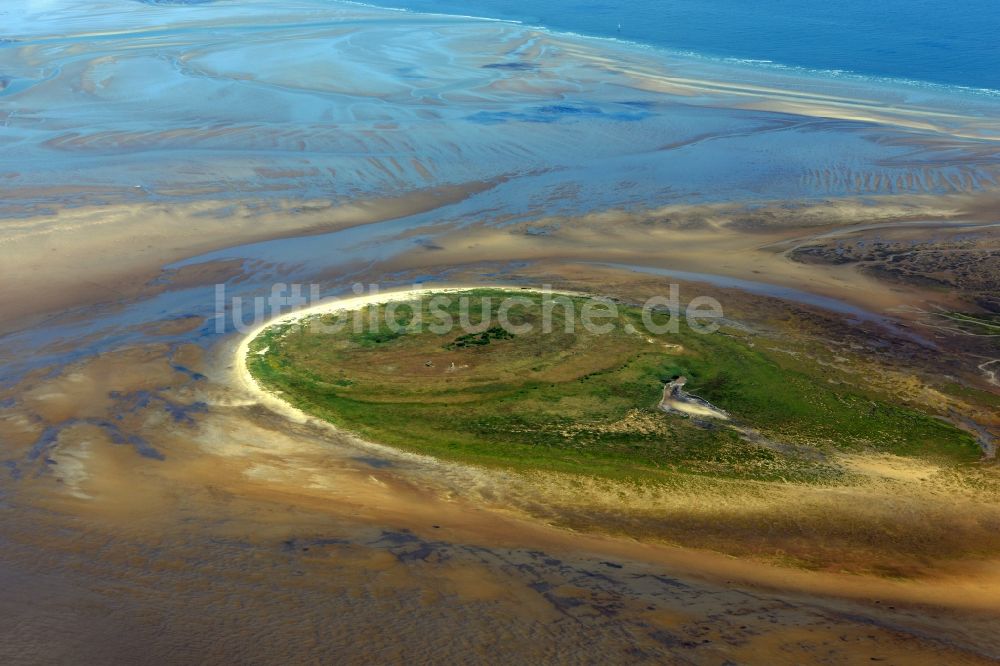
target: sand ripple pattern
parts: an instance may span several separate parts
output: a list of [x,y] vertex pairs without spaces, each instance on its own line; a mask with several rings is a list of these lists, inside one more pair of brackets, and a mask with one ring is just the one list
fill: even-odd
[[212,3],[73,2],[60,0],[3,10],[4,39],[0,45],[0,141],[6,158],[0,172],[7,210],[60,203],[302,196],[341,200],[450,184],[562,173],[560,185],[582,189],[576,205],[582,210],[623,203],[880,194],[977,192],[997,187],[998,102],[918,89],[860,89],[858,82],[792,80],[792,75],[689,60],[609,42],[552,34],[514,23],[389,11],[324,1]]

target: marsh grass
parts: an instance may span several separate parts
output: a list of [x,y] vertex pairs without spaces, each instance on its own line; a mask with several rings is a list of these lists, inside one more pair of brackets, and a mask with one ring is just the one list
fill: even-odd
[[[677,474],[753,480],[842,483],[851,475],[832,462],[830,454],[839,451],[875,451],[959,465],[977,460],[978,450],[972,437],[926,413],[892,403],[873,389],[829,382],[826,368],[754,344],[738,332],[699,335],[682,323],[679,332],[656,335],[645,332],[639,308],[620,306],[611,332],[602,334],[565,326],[568,318],[578,321],[584,298],[572,298],[572,310],[554,308],[551,333],[541,331],[541,295],[525,291],[473,290],[465,294],[472,312],[490,315],[470,318],[484,330],[469,334],[458,328],[444,335],[406,328],[413,320],[413,309],[396,309],[394,326],[387,325],[385,305],[368,306],[363,321],[379,323],[362,331],[350,328],[324,333],[304,322],[267,328],[251,345],[248,364],[256,379],[298,407],[374,441],[461,462],[526,470],[535,469],[658,483]],[[723,423],[702,422],[657,410],[664,382],[681,374],[689,379],[687,388],[767,436],[775,446],[752,444]],[[498,303],[506,296],[527,298],[538,307],[518,308],[511,317],[513,324],[533,324],[533,332],[513,335],[493,325]],[[458,320],[457,298],[446,311]]]

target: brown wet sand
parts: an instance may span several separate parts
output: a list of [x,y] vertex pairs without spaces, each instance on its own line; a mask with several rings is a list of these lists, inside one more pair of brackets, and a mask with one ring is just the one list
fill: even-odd
[[[0,500],[6,526],[0,552],[6,586],[4,614],[20,618],[4,631],[5,661],[17,663],[57,660],[136,660],[153,651],[163,663],[342,659],[364,661],[394,659],[589,662],[617,659],[684,662],[979,663],[999,655],[994,632],[999,571],[994,560],[972,557],[928,562],[911,580],[793,569],[717,553],[557,528],[559,504],[600,495],[601,488],[575,490],[546,478],[541,486],[509,475],[438,463],[365,445],[323,426],[293,422],[258,406],[232,383],[231,341],[208,350],[156,342],[155,336],[191,330],[199,321],[149,322],[150,343],[84,361],[52,377],[37,372],[6,392],[17,401],[2,414],[7,451],[17,455],[19,480]],[[572,231],[538,243],[553,250],[548,262],[508,271],[516,279],[570,285],[639,298],[658,283],[641,275],[557,258],[592,259],[588,238]],[[920,513],[938,505],[947,486],[923,486],[910,475],[854,491],[774,487],[771,499],[737,502],[765,512],[840,494],[825,511],[902,497],[885,511]],[[479,259],[477,247],[491,247],[496,258],[533,259],[519,229],[476,228],[444,235],[431,255],[453,266],[464,246],[466,261]],[[704,496],[600,499],[610,533],[628,511],[672,502],[696,513],[713,491]],[[792,232],[749,234],[712,228],[722,247],[739,248],[750,258],[735,266],[778,265],[777,254],[752,251]],[[142,437],[164,460],[152,460],[139,445],[118,442],[103,424],[106,419]],[[395,270],[423,269],[431,264],[418,251],[395,262]],[[636,247],[629,260],[644,258],[628,227],[617,229],[616,247]],[[50,447],[31,457],[47,426],[62,424]],[[871,307],[888,302],[884,284],[881,296],[842,294]],[[713,237],[697,230],[678,247],[688,249]],[[953,520],[973,506],[956,500],[943,515]],[[206,405],[172,418],[162,405]],[[215,269],[190,274],[190,284],[215,281]],[[756,310],[763,300],[745,297],[737,312]],[[866,460],[859,463],[880,479],[884,469]],[[478,268],[452,275],[461,284]],[[164,402],[139,401],[144,391]]]
[[789,259],[789,250],[808,243],[811,239],[834,237],[878,222],[898,229],[915,220],[922,221],[906,238],[923,238],[965,225],[980,214],[965,211],[993,197],[923,198],[894,197],[883,202],[844,201],[785,209],[777,202],[749,214],[737,206],[670,206],[638,214],[611,210],[573,218],[543,217],[533,221],[502,226],[474,225],[437,238],[433,247],[422,248],[397,259],[393,267],[417,269],[446,265],[459,266],[494,261],[576,261],[626,264],[682,271],[702,272],[800,289],[850,303],[880,314],[891,309],[893,316],[907,318],[906,308],[933,303],[960,308],[963,294],[881,281],[849,266],[808,265]]
[[[4,509],[5,614],[19,619],[4,632],[7,663],[66,658],[136,660],[148,650],[164,663],[342,659],[364,661],[393,659],[594,662],[616,659],[694,662],[852,663],[881,658],[892,663],[985,663],[996,654],[993,638],[995,566],[912,583],[774,569],[712,554],[566,532],[406,480],[393,471],[335,455],[335,438],[311,440],[307,431],[288,426],[269,437],[249,418],[244,436],[257,447],[216,434],[198,450],[185,450],[185,433],[177,433],[163,465],[151,468],[127,447],[114,446],[92,431],[67,433],[57,458],[61,467],[73,450],[88,460],[84,479],[61,479],[86,496],[38,494],[52,479],[39,478]],[[263,425],[280,426],[279,421],[262,413]]]
[[[259,208],[249,205],[233,211],[229,204],[205,202],[186,206],[135,205],[64,210],[55,215],[13,222],[1,244],[6,278],[0,285],[0,299],[6,305],[0,333],[23,329],[69,309],[147,298],[166,290],[222,282],[240,275],[241,261],[207,262],[165,272],[161,268],[174,261],[235,245],[366,225],[434,209],[492,187],[494,183],[472,183],[336,207],[328,202]],[[393,260],[402,269],[497,260],[581,260],[630,263],[696,271],[708,265],[714,273],[795,286],[807,282],[811,291],[876,309],[924,302],[925,292],[910,297],[898,286],[891,288],[846,267],[806,266],[786,260],[784,246],[873,219],[872,206],[842,202],[787,212],[777,203],[748,234],[735,206],[671,206],[638,215],[612,210],[575,219],[546,218],[502,228],[480,225],[455,230],[432,245]],[[926,218],[939,220],[943,226],[966,217],[958,211],[979,203],[984,197],[926,198],[897,198],[877,208],[877,215],[888,223]],[[412,235],[432,230],[425,226]]]
[[[265,407],[234,380],[233,355],[240,336],[213,334],[213,286],[246,296],[266,294],[271,282],[297,280],[343,291],[353,282],[551,285],[637,301],[661,292],[667,279],[607,264],[708,273],[805,291],[872,312],[858,324],[816,308],[695,280],[682,281],[684,297],[709,294],[762,343],[833,348],[838,369],[910,404],[944,409],[1000,434],[1000,417],[981,394],[996,395],[993,340],[938,325],[935,309],[977,310],[976,292],[890,278],[866,265],[797,261],[795,250],[885,233],[900,243],[954,236],[963,225],[995,223],[998,178],[996,106],[987,98],[953,100],[923,89],[881,87],[722,67],[510,24],[348,7],[275,4],[259,15],[228,2],[185,9],[124,3],[99,34],[72,3],[51,12],[46,6],[5,53],[30,86],[8,92],[1,116],[10,153],[0,213],[0,663],[700,663],[993,663],[999,658],[1000,492],[995,463],[984,461],[956,476],[917,460],[859,454],[835,460],[856,478],[843,485],[747,484],[704,478],[652,491],[573,477],[464,467],[394,451]],[[942,393],[941,381],[954,381],[967,393]]]
[[[892,663],[989,663],[994,615],[877,599],[861,604],[765,590],[720,579],[716,583],[676,573],[673,566],[551,544],[527,548],[465,541],[445,522],[429,536],[392,525],[384,528],[353,526],[285,503],[250,503],[217,492],[214,500],[200,500],[220,524],[208,530],[164,530],[154,517],[143,530],[106,534],[88,520],[59,525],[60,541],[15,536],[4,545],[4,616],[15,619],[0,649],[6,663],[112,660],[129,663],[156,654],[158,663],[260,663],[338,660],[372,662],[393,660],[588,663],[615,661],[706,663],[857,663],[883,660]],[[231,513],[252,514],[253,533],[243,532],[246,519]]]
[[[377,199],[339,204],[329,201],[265,203],[233,205],[229,202],[203,202],[191,204],[139,204],[64,208],[51,215],[4,221],[5,232],[0,244],[4,259],[4,279],[0,285],[0,301],[6,305],[0,334],[40,320],[47,315],[91,303],[114,302],[152,293],[149,283],[161,275],[161,267],[176,261],[231,246],[283,237],[323,233],[417,214],[444,206],[495,186],[501,180],[435,187]],[[226,266],[186,268],[169,276],[172,287],[223,281],[233,276]]]

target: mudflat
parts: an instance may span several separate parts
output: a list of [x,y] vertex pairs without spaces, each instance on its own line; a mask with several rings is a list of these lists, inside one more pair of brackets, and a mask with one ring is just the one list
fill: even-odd
[[[44,4],[8,15],[11,37],[0,49],[0,120],[5,124],[0,233],[0,585],[0,661],[16,663],[155,660],[159,663],[355,661],[593,661],[989,663],[997,658],[1000,486],[995,457],[1000,411],[996,284],[1000,112],[991,97],[903,83],[882,86],[707,61],[511,23],[308,2]],[[718,301],[724,314],[716,333],[576,335],[550,339],[526,334],[355,335],[260,337],[333,310],[383,312],[387,294],[537,295],[545,286],[574,298],[606,297],[634,324],[633,309],[678,287],[683,309],[700,296]],[[665,383],[681,377],[686,390],[732,418],[710,420],[658,410]],[[291,311],[295,288],[316,310]]]

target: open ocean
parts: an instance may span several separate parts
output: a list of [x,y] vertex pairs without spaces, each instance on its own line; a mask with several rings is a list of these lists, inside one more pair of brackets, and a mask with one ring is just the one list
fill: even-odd
[[592,36],[611,37],[704,56],[756,61],[768,66],[801,68],[837,74],[909,80],[1000,91],[1000,2],[996,0],[964,0],[955,4],[933,0],[672,0],[376,0],[373,4],[417,11],[499,18]]

